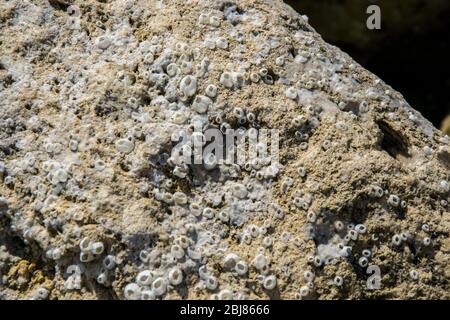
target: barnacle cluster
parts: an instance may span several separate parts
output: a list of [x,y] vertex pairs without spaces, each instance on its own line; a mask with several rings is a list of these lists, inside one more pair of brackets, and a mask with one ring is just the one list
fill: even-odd
[[[58,0],[25,2],[14,0],[0,3],[0,297],[41,299],[80,298],[170,299],[250,299],[435,298],[448,298],[449,256],[450,139],[430,125],[392,89],[351,60],[347,55],[324,42],[303,17],[280,1],[169,0],[70,1]],[[194,155],[194,163],[186,162],[182,151],[191,151],[191,142],[206,146],[211,130],[223,136],[230,130],[256,135],[263,129],[277,129],[279,152],[275,158],[263,153],[263,144],[255,144],[256,156],[243,163],[227,162],[213,153]]]

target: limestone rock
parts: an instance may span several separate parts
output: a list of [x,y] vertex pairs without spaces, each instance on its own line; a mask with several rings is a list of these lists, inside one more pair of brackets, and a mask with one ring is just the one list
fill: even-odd
[[[43,299],[115,298],[144,299],[229,299],[318,299],[399,298],[448,299],[449,197],[450,140],[404,101],[401,95],[335,47],[326,44],[302,16],[280,1],[253,1],[183,0],[77,1],[59,0],[26,2],[16,0],[0,3],[0,298]],[[227,133],[226,129],[256,133],[269,128],[279,136],[269,146],[279,145],[279,153],[253,158],[244,163],[228,163],[208,154],[198,163],[183,163],[178,152],[179,141],[204,141],[210,132]]]

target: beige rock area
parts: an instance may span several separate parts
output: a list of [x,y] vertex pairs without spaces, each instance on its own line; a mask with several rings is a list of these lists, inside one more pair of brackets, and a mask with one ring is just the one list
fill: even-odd
[[[279,0],[232,1],[212,0],[82,0],[0,1],[0,299],[449,299],[449,258],[450,138],[435,128],[405,101],[402,95],[322,39],[303,17]],[[244,163],[230,163],[221,159],[204,157],[201,164],[182,163],[176,149],[181,138],[204,143],[210,128],[225,135],[228,129],[259,133],[268,128],[277,133],[278,155],[260,154]],[[235,147],[250,146],[250,142]]]

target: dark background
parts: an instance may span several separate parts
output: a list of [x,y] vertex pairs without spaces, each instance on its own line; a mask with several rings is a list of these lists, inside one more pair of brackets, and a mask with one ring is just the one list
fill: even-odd
[[[450,0],[381,0],[375,1],[356,0],[284,0],[300,13],[309,16],[309,22],[322,36],[328,42],[337,46],[354,58],[360,64],[377,75],[398,91],[402,93],[411,106],[418,110],[437,127],[446,130],[450,135],[450,124],[444,125],[443,121],[450,112]],[[365,11],[370,4],[375,4],[381,7],[381,30],[369,30],[366,26],[366,21],[369,16]]]

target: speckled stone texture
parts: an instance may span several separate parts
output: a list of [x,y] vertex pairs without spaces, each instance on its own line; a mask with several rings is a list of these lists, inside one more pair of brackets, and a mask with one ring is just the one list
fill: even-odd
[[[26,1],[0,1],[0,298],[5,299],[394,299],[449,299],[449,197],[450,139],[422,117],[399,94],[338,49],[325,43],[304,18],[280,1],[93,1],[48,0]],[[174,160],[175,138],[183,134],[192,140],[194,127],[207,128],[277,129],[279,133],[279,163],[264,158],[241,165],[221,163],[211,170],[203,165],[179,165]],[[185,88],[186,77],[196,82],[194,87]]]

